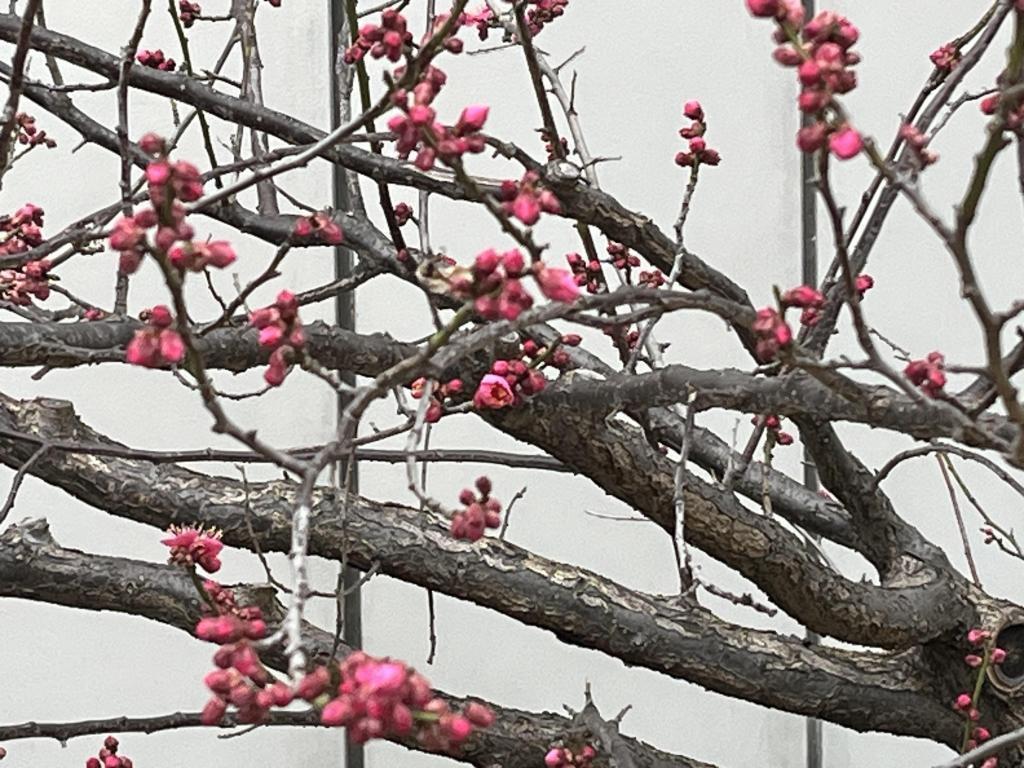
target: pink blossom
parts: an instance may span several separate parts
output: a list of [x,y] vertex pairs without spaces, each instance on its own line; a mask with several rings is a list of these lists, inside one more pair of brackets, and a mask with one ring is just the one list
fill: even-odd
[[487,374],[482,379],[474,396],[473,402],[475,407],[479,409],[499,409],[513,404],[515,399],[514,393],[508,382],[504,377],[492,374]]
[[[935,350],[925,358],[911,361],[904,369],[904,373],[911,382],[919,387],[930,397],[938,397],[942,392],[947,380],[944,371],[944,356]],[[968,641],[977,646],[988,637],[988,633],[979,629],[972,629],[968,634]]]
[[555,267],[542,267],[535,272],[536,280],[543,294],[550,300],[568,303],[575,301],[580,295],[579,289],[571,272],[567,270]]
[[171,526],[169,531],[172,535],[160,542],[170,548],[169,562],[188,566],[197,565],[212,574],[222,566],[218,557],[223,548],[223,543],[220,539],[222,533],[214,528],[206,529],[196,526]]

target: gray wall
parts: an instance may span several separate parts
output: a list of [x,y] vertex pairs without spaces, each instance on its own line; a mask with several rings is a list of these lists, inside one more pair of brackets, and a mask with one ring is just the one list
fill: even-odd
[[[770,25],[748,18],[742,3],[651,0],[633,4],[595,0],[573,3],[566,18],[543,33],[540,44],[557,61],[579,48],[577,102],[593,153],[620,159],[600,166],[601,182],[621,200],[672,227],[686,175],[672,164],[683,100],[700,98],[710,119],[709,143],[723,154],[723,165],[703,172],[688,229],[687,243],[711,263],[740,280],[758,304],[768,303],[772,285],[795,285],[799,274],[799,158],[793,145],[795,88],[791,74],[770,63]],[[378,576],[365,588],[365,645],[374,654],[393,654],[421,667],[439,687],[533,710],[580,704],[585,681],[592,682],[599,707],[612,713],[631,703],[624,730],[662,747],[735,768],[802,765],[804,722],[559,643],[552,636],[459,601],[437,596],[438,655],[427,668],[428,629],[425,592]],[[121,616],[96,615],[15,601],[0,602],[0,623],[7,652],[0,657],[0,722],[158,713],[200,706],[210,650],[169,629]],[[646,522],[601,520],[587,513],[630,515],[586,480],[488,468],[501,500],[529,485],[511,520],[510,539],[543,555],[578,563],[640,589],[669,593],[675,584],[668,539]],[[875,250],[869,270],[878,282],[865,305],[872,323],[918,355],[939,347],[956,363],[978,363],[979,333],[957,301],[955,270],[927,229],[901,203]],[[861,27],[861,88],[846,101],[859,127],[887,142],[929,71],[928,52],[968,27],[984,5],[907,0],[895,19],[891,3],[835,3]],[[29,371],[0,371],[0,387],[11,395],[72,397],[89,423],[132,446],[173,448],[208,444],[208,418],[193,395],[161,373],[107,367],[29,378]],[[320,125],[327,122],[325,9],[294,1],[260,11],[268,104]],[[74,137],[42,114],[39,123],[62,141],[60,149],[37,154],[7,177],[0,199],[4,211],[31,199],[48,210],[47,232],[116,198],[116,162],[101,150],[86,148],[69,157]],[[340,763],[340,735],[262,731],[226,743],[204,733],[125,737],[125,750],[141,766],[172,766],[205,757],[207,765]],[[539,122],[525,73],[515,50],[453,60],[439,110],[453,117],[467,102],[491,103],[489,129],[539,153],[532,129]],[[82,549],[159,560],[165,555],[154,531],[105,517],[34,481],[28,481],[13,517],[47,516],[60,543]],[[1020,210],[1011,160],[1002,157],[972,242],[995,305],[1020,294]],[[333,407],[330,394],[296,374],[282,390],[234,412],[282,444],[304,444],[326,437]],[[899,469],[887,483],[902,512],[961,560],[951,511],[934,462],[922,460]],[[933,743],[826,727],[827,766],[929,765],[947,752]],[[748,365],[745,356],[719,322],[689,314],[660,324],[659,338],[673,342],[667,357],[699,366]],[[944,210],[959,196],[970,168],[967,159],[984,138],[977,111],[970,105],[936,145],[943,158],[924,178],[928,196]],[[358,325],[409,339],[423,334],[426,304],[410,287],[380,280],[359,293]],[[50,25],[115,51],[130,28],[135,2],[91,3],[87,17],[73,0],[49,0]],[[499,242],[486,216],[465,206],[434,200],[433,244],[462,259]],[[446,419],[432,434],[432,445],[522,449],[468,416]],[[12,766],[72,764],[92,753],[99,740],[82,740],[66,749],[38,741],[10,745]],[[59,274],[105,304],[112,290],[113,258],[105,255],[74,260]],[[361,487],[372,498],[407,499],[403,469],[384,465],[363,465]],[[313,286],[331,274],[328,250],[296,253],[285,278],[293,288]],[[986,588],[1019,600],[1014,564],[983,548],[978,555]],[[431,495],[449,501],[485,467],[437,465],[429,473]],[[1017,509],[1014,499],[988,476],[963,470],[984,504],[1012,526]],[[869,465],[876,466],[908,444],[887,434],[844,429]],[[286,190],[322,204],[330,202],[327,170],[318,166],[285,182]],[[371,768],[421,766],[444,761],[375,743],[367,751]],[[871,173],[859,159],[835,169],[834,179],[851,209]],[[168,109],[157,100],[136,96],[132,134],[168,126]],[[713,606],[729,619],[796,633],[795,625],[714,601]],[[132,284],[132,311],[163,299],[154,272],[144,271]],[[569,228],[546,220],[537,229],[555,254],[578,249]],[[224,580],[260,579],[254,558],[227,553]],[[266,246],[238,237],[241,273],[258,270],[269,254]],[[728,588],[749,588],[717,564],[701,557],[702,575]],[[176,50],[162,18],[145,45]],[[729,434],[735,418],[712,412],[700,420]],[[219,48],[219,31],[193,46],[211,59]],[[108,117],[114,113],[109,96],[80,98]],[[797,447],[778,452],[779,465],[799,471]],[[972,91],[993,81],[995,65],[969,78]],[[848,574],[860,576],[864,562],[837,553]],[[245,390],[259,375],[220,380],[233,390]],[[320,587],[333,584],[334,567],[325,563],[316,574]],[[472,166],[503,177],[502,168],[481,157]],[[329,606],[316,606],[314,617],[332,622]],[[373,413],[380,424],[394,417],[389,406]],[[822,226],[822,260],[827,260],[828,229]],[[395,199],[415,203],[415,193],[396,191]],[[849,342],[836,341],[834,351],[856,352]],[[194,141],[183,154],[201,157]]]

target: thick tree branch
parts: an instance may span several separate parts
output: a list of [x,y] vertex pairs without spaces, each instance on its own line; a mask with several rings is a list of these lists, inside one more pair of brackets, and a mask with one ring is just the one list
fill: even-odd
[[[35,521],[8,528],[0,537],[0,595],[98,611],[113,611],[142,616],[192,633],[202,610],[192,579],[179,567],[85,553],[60,547],[52,538],[44,521]],[[478,731],[456,759],[483,767],[498,764],[511,768],[541,768],[546,747],[574,727],[572,721],[556,715],[531,713],[490,704],[499,719],[491,728]],[[638,741],[625,739],[638,766],[653,768],[710,768],[708,764],[680,756],[670,755]],[[94,732],[91,722],[73,726],[50,726],[32,723],[19,726],[0,726],[0,739],[73,736]],[[272,623],[280,622],[285,611],[268,586],[250,587],[233,587],[242,604],[258,604]],[[303,634],[314,658],[321,664],[330,659],[335,638],[329,633],[306,623]],[[102,721],[100,732],[111,730],[150,730],[144,722],[127,721],[120,724]],[[280,650],[268,652],[263,658],[274,669],[285,670],[288,660]],[[313,724],[303,712],[278,714],[290,725]],[[167,727],[195,724],[188,715],[170,718]],[[439,691],[453,705],[460,706],[464,700]],[[339,657],[347,655],[352,650],[342,645]],[[400,742],[412,748],[419,748],[417,744]]]
[[[625,588],[591,572],[541,558],[494,538],[473,545],[451,539],[445,521],[430,513],[354,498],[346,510],[328,489],[315,495],[309,553],[346,561],[365,570],[376,565],[382,573],[496,610],[520,621],[552,631],[562,639],[726,693],[859,728],[902,729],[904,698],[912,699],[914,708],[935,709],[926,727],[933,732],[947,719],[945,707],[933,705],[921,685],[913,652],[896,656],[806,646],[798,639],[732,626],[692,603],[676,604]],[[290,539],[290,508],[296,484],[283,482],[250,484],[247,490],[239,482],[188,471],[176,466],[94,456],[78,457],[47,452],[32,468],[33,473],[92,505],[122,517],[160,527],[193,521],[223,529],[225,543],[247,549],[253,546],[250,524],[262,550],[287,551]],[[80,422],[68,406],[49,401],[18,404],[7,399],[0,422],[23,431],[96,443],[108,441]],[[913,624],[915,634],[929,629],[929,621],[907,597],[898,602],[909,618],[894,629],[880,626],[868,607],[857,611],[857,617],[886,640]],[[0,438],[4,461],[18,461],[33,445]],[[694,530],[702,531],[700,500],[691,505]],[[892,703],[863,706],[880,689]],[[819,679],[821,696],[808,695],[808,681]],[[947,616],[956,614],[948,599],[944,607]],[[820,599],[840,599],[834,589]]]

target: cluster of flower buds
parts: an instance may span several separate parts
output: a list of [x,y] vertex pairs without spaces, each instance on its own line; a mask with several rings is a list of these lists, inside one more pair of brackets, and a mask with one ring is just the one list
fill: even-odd
[[56,141],[48,136],[45,130],[39,130],[36,125],[36,118],[26,113],[18,113],[16,116],[16,125],[18,130],[17,139],[18,143],[32,147],[43,145],[49,148],[53,148],[57,146]]
[[625,278],[627,282],[631,282],[631,270],[640,265],[640,261],[639,257],[629,251],[625,245],[615,242],[609,242],[606,249],[609,256],[609,262],[618,270],[625,273]]
[[[446,398],[456,396],[463,391],[463,385],[461,379],[453,379],[443,384],[435,383],[431,388],[429,401],[425,417],[426,423],[436,423],[444,414],[444,402]],[[411,383],[411,394],[414,399],[421,399],[425,394],[427,387],[427,380],[421,377]]]
[[97,756],[88,758],[85,763],[85,768],[132,768],[133,764],[131,759],[117,754],[119,747],[119,740],[112,736],[108,736],[104,741],[103,746],[99,751]]
[[959,48],[953,43],[946,43],[935,50],[929,55],[929,59],[937,69],[944,72],[951,72],[959,62],[961,58],[961,53]]
[[[832,11],[822,11],[805,24],[803,5],[799,0],[747,0],[748,8],[754,16],[774,18],[778,25],[774,38],[778,46],[772,55],[781,65],[796,68],[801,88],[798,103],[801,111],[815,117],[815,121],[801,128],[797,137],[797,144],[804,152],[814,152],[827,144],[833,155],[840,159],[849,159],[859,154],[863,147],[863,140],[859,132],[845,122],[838,111],[831,119],[827,111],[835,105],[834,96],[852,91],[858,83],[853,68],[860,60],[860,55],[850,50],[859,38],[859,30],[846,18]],[[791,42],[800,33],[799,42]]]
[[505,319],[514,320],[533,305],[533,298],[522,285],[522,280],[528,273],[524,256],[517,248],[503,253],[488,249],[477,255],[471,268],[456,266],[446,269],[445,276],[452,292],[457,297],[474,302],[474,309],[485,320]]
[[900,127],[899,135],[904,141],[917,161],[921,168],[926,167],[934,163],[938,160],[938,154],[932,150],[928,148],[928,138],[916,127],[909,123],[905,123]]
[[527,171],[519,182],[508,180],[502,182],[498,194],[498,198],[505,213],[518,219],[527,226],[531,226],[539,220],[541,212],[556,214],[561,213],[561,207],[554,193],[540,185],[540,175],[534,171]]
[[693,121],[690,125],[679,130],[679,135],[689,141],[689,149],[676,154],[675,163],[682,167],[695,167],[701,164],[714,166],[719,164],[721,157],[717,151],[708,147],[704,138],[707,128],[705,114],[699,101],[694,100],[685,102],[683,116]]
[[12,214],[0,217],[0,256],[6,256],[19,254],[39,245],[43,242],[43,236],[41,231],[44,213],[43,209],[28,202]]
[[659,288],[667,283],[667,279],[662,270],[654,269],[652,270],[642,270],[639,274],[637,281],[638,285],[645,286],[651,288]]
[[191,28],[202,12],[201,8],[198,3],[187,0],[179,0],[179,19],[185,28]]
[[756,339],[755,352],[758,360],[764,363],[774,360],[781,349],[789,348],[793,340],[792,330],[776,309],[768,307],[757,311],[755,320],[751,327]]
[[49,272],[51,265],[48,259],[27,261],[20,269],[10,269],[0,270],[0,298],[13,304],[25,306],[31,304],[32,296],[42,301],[50,296]]
[[[1007,111],[1006,118],[1006,127],[1013,131],[1019,132],[1024,124],[1024,102],[1018,102]],[[999,111],[1001,104],[1001,94],[995,93],[983,99],[980,103],[980,108],[983,113],[987,115],[994,115]]]
[[[435,67],[430,67],[424,78],[413,91],[414,103],[409,107],[407,92],[397,90],[392,98],[394,104],[402,110],[402,114],[396,115],[388,121],[388,129],[396,134],[396,150],[400,158],[406,159],[413,151],[417,152],[414,163],[419,170],[427,171],[433,168],[439,156],[444,161],[453,161],[467,153],[476,154],[482,153],[486,145],[484,137],[480,132],[487,119],[489,108],[483,105],[470,105],[463,110],[455,126],[446,126],[436,121],[436,113],[430,104],[440,87],[436,82],[443,84],[445,75]],[[430,88],[421,88],[426,83]]]
[[[528,365],[522,357],[513,359],[500,359],[493,362],[489,373],[483,376],[474,394],[473,403],[477,409],[498,409],[514,405],[524,397],[536,394],[545,388],[547,381],[540,369],[542,365],[549,363],[559,368],[569,363],[567,353],[554,347],[538,348],[535,342],[529,341],[523,345],[522,355],[535,357],[533,361]],[[569,339],[574,341],[580,337],[573,335]]]
[[[781,429],[781,419],[776,415],[770,414],[764,417],[764,426],[774,443],[783,446],[789,445],[793,443],[793,436]],[[755,416],[752,421],[753,424],[757,425],[761,417]]]
[[397,226],[402,227],[412,219],[414,214],[412,207],[403,201],[395,205],[392,212]]
[[600,292],[603,281],[603,275],[601,265],[597,260],[587,260],[578,253],[570,253],[565,256],[569,266],[574,276],[574,280],[578,286],[585,286],[588,293],[594,294]]
[[780,298],[780,303],[784,310],[790,307],[803,309],[800,320],[801,325],[808,326],[816,325],[819,319],[821,309],[824,305],[826,299],[821,292],[808,285],[801,285],[784,292]]
[[544,762],[547,768],[589,768],[597,753],[593,746],[587,744],[575,752],[566,747],[550,747],[544,758]]
[[229,242],[225,241],[198,242],[194,241],[174,246],[168,251],[168,258],[172,265],[183,271],[201,272],[208,267],[224,268],[235,262],[237,257],[233,248]]
[[545,388],[547,381],[542,372],[542,368],[549,365],[562,370],[570,365],[570,357],[562,346],[579,346],[582,337],[577,334],[565,334],[551,344],[541,345],[531,339],[524,340],[517,355],[510,358],[497,360],[492,363],[489,373],[483,376],[474,393],[473,404],[478,409],[498,409],[514,405],[524,398],[538,393]]
[[942,396],[947,379],[944,370],[945,359],[943,354],[937,351],[933,351],[924,359],[913,360],[904,368],[904,373],[913,384],[919,387],[928,396],[934,398]]
[[162,71],[174,71],[176,67],[176,62],[172,59],[166,58],[162,50],[158,49],[154,50],[143,50],[137,54],[137,61],[144,66]]
[[[152,249],[169,255],[177,242],[186,244],[174,251],[178,268],[200,270],[207,266],[226,266],[235,260],[234,251],[223,241],[200,243],[191,242],[196,232],[186,220],[187,212],[181,203],[196,201],[202,194],[203,184],[198,168],[185,161],[169,162],[165,141],[155,134],[147,134],[139,140],[140,149],[154,157],[145,170],[151,206],[140,210],[132,216],[119,219],[112,229],[109,237],[110,247],[120,253],[119,270],[124,274],[132,274],[137,270],[145,253]],[[155,229],[151,245],[146,237],[149,229]]]
[[209,573],[215,573],[221,566],[219,555],[223,548],[222,533],[215,528],[205,529],[197,524],[190,526],[171,526],[168,531],[170,537],[160,542],[170,548],[169,563],[192,567],[197,565]]
[[402,58],[403,52],[411,46],[414,35],[409,31],[406,18],[395,9],[387,9],[382,14],[380,24],[366,24],[360,27],[358,36],[354,44],[347,49],[343,57],[347,64],[352,64],[363,59],[368,54],[375,59],[386,58],[392,62],[397,62]]
[[170,326],[175,322],[170,310],[166,305],[158,305],[140,313],[140,319],[147,323],[145,327],[137,331],[127,346],[125,359],[129,364],[156,368],[178,363],[185,357],[185,346],[181,335]]
[[295,295],[289,291],[283,290],[278,295],[274,304],[254,311],[250,316],[250,324],[259,330],[259,345],[271,350],[268,367],[264,374],[265,382],[274,387],[281,385],[288,373],[290,359],[295,350],[302,348],[305,342],[305,338],[298,312],[298,301]]
[[[547,129],[540,129],[540,134],[541,138],[544,142],[544,147],[549,161],[554,160],[560,157],[567,157],[569,154],[569,143],[567,137],[558,137],[556,142],[549,133]],[[556,146],[559,148],[556,153]]]
[[213,695],[201,712],[201,722],[206,725],[214,725],[220,722],[229,705],[237,708],[239,721],[245,723],[259,723],[273,706],[283,707],[291,703],[293,695],[289,686],[283,683],[271,683],[271,677],[263,665],[251,641],[262,639],[266,635],[267,628],[260,609],[254,606],[239,607],[232,591],[213,581],[206,581],[204,585],[209,601],[217,613],[201,619],[195,628],[198,638],[220,644],[213,657],[215,669],[206,675],[204,682]]
[[195,166],[185,161],[178,161],[171,163],[166,154],[166,144],[162,138],[154,134],[147,134],[140,139],[139,146],[145,152],[156,158],[147,165],[145,173],[150,199],[155,206],[163,206],[172,199],[187,202],[192,202],[202,197],[203,183],[201,175]]
[[[196,629],[196,635],[201,639],[223,645],[261,639],[266,635],[267,627],[260,609],[255,606],[239,606],[233,591],[212,580],[208,580],[203,583],[209,602],[216,612],[199,620]],[[227,668],[224,664],[215,657],[215,661],[218,667]]]
[[563,15],[569,0],[528,0],[528,4],[532,6],[528,9],[526,17],[527,26],[531,35],[535,36],[539,34],[545,25]]
[[466,740],[476,727],[487,727],[494,723],[494,714],[488,707],[476,702],[469,702],[461,713],[453,712],[444,700],[435,696],[428,681],[421,675],[404,663],[387,658],[376,658],[357,650],[337,666],[337,674],[333,675],[324,667],[317,668],[299,683],[295,694],[308,701],[314,701],[325,693],[332,695],[321,711],[321,722],[328,726],[345,726],[351,740],[360,743],[386,736],[412,736],[429,751],[450,752]]
[[[967,640],[972,649],[963,659],[968,667],[979,670],[978,674],[983,675],[989,664],[996,665],[1001,664],[1006,658],[1006,652],[1002,649],[995,647],[991,631],[976,627],[968,631]],[[966,719],[970,732],[970,737],[965,744],[966,751],[972,750],[992,738],[989,729],[978,724],[981,716],[972,693],[965,692],[958,695],[952,707]],[[997,758],[990,758],[982,764],[982,768],[995,768],[998,764]]]
[[497,529],[500,525],[501,503],[490,496],[492,484],[488,477],[482,476],[475,481],[475,490],[468,488],[462,490],[459,496],[459,501],[465,508],[454,514],[449,527],[453,538],[474,542],[483,537],[486,529]]
[[640,331],[635,327],[627,329],[628,327],[621,324],[602,326],[602,332],[612,340],[613,344],[623,358],[624,363],[639,342],[640,335]]
[[[458,38],[459,31],[465,24],[462,14],[456,23],[443,39],[441,43],[442,47],[447,51],[454,54],[462,53],[464,49],[464,44],[462,40]],[[435,16],[431,30],[425,35],[422,41],[421,46],[426,44],[433,37],[441,33],[450,18],[450,13],[442,13]]]
[[292,234],[295,239],[304,242],[317,242],[330,245],[338,245],[344,241],[344,232],[327,211],[320,211],[308,216],[298,218],[293,228]]

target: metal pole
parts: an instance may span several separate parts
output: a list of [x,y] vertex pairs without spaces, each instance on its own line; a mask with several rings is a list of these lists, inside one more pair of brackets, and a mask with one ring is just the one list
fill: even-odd
[[[817,287],[818,279],[817,216],[817,205],[816,190],[814,186],[815,172],[813,153],[801,152],[801,279],[803,284]],[[823,768],[823,737],[821,721],[809,717],[806,721],[806,768]],[[818,487],[818,476],[810,454],[805,448],[803,453],[804,475],[803,480],[806,487],[816,491]],[[802,0],[806,17],[811,18],[815,12],[815,0]],[[821,640],[814,632],[807,632],[806,637],[809,643],[816,644]],[[811,120],[804,114],[802,121],[805,125]]]
[[[331,37],[329,66],[330,78],[331,128],[336,128],[340,123],[341,111],[339,74],[336,68],[340,49],[348,43],[340,38],[346,32],[344,0],[328,0],[329,6]],[[343,639],[349,647],[360,648],[362,644],[361,593],[358,586],[360,575],[358,570],[348,567],[343,576],[343,587],[346,591],[343,621]],[[355,330],[355,295],[353,291],[342,291],[335,297],[335,321],[338,326],[347,330]],[[332,204],[335,210],[350,210],[350,200],[346,170],[337,165],[332,165]],[[350,276],[353,266],[353,252],[342,245],[334,248],[334,277],[338,279]],[[346,738],[344,768],[364,768],[365,758],[363,746]],[[343,479],[350,470],[352,474],[350,486],[354,492],[358,487],[358,477],[356,465],[349,468],[347,460],[337,466],[338,477]],[[340,394],[337,400],[337,411],[339,419],[348,399]],[[347,372],[342,372],[343,381],[354,385],[354,376]]]

